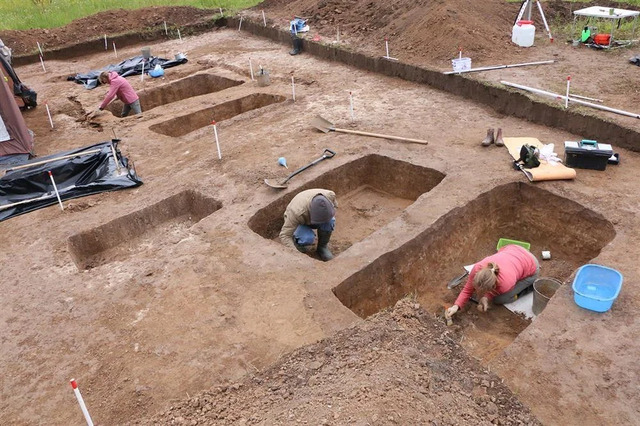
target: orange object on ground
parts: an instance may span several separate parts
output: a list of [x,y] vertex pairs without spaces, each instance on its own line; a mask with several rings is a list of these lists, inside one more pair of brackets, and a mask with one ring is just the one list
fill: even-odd
[[594,42],[599,45],[609,45],[610,43],[611,35],[609,34],[598,34],[594,36]]

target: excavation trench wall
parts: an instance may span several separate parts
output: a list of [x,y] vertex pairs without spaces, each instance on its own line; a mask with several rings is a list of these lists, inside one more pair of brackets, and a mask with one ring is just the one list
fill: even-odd
[[[307,53],[323,59],[338,62],[361,69],[422,84],[427,84],[433,87],[491,107],[499,113],[528,120],[535,123],[564,130],[590,139],[602,141],[640,153],[640,132],[592,115],[584,115],[576,111],[562,109],[556,106],[532,100],[524,94],[516,92],[458,75],[446,75],[441,72],[378,57],[371,57],[364,54],[322,44],[304,39],[303,50]],[[285,44],[291,44],[291,39],[289,32],[243,18],[241,30]],[[227,20],[231,28],[238,28],[239,20],[234,17]]]
[[405,295],[415,294],[423,305],[434,310],[447,295],[446,283],[455,276],[460,275],[463,267],[495,252],[498,238],[508,238],[531,243],[531,252],[535,254],[543,250],[552,251],[552,260],[542,263],[542,274],[564,280],[579,266],[596,257],[604,246],[614,238],[615,230],[612,224],[601,215],[575,202],[534,186],[518,182],[503,185],[484,193],[464,206],[451,211],[422,233],[399,248],[383,255],[339,284],[333,291],[341,302],[359,316],[366,317],[394,304]]
[[[53,49],[44,49],[45,60],[64,60],[92,54],[100,51],[104,51],[104,39],[102,36],[93,40]],[[167,40],[163,25],[152,28],[149,28],[145,31],[108,36],[108,45],[111,50],[114,42],[119,49],[136,45],[146,42],[158,40]],[[205,20],[193,23],[188,25],[180,26],[181,35],[186,36],[207,32],[213,29],[226,25],[226,18],[216,20],[212,19]],[[16,56],[12,57],[12,62],[13,66],[20,66],[39,62],[39,52],[34,52],[33,54]],[[79,73],[87,70],[78,70]]]

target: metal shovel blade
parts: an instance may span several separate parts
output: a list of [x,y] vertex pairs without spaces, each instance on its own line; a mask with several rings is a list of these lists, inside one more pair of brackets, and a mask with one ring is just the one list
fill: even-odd
[[327,133],[330,131],[334,130],[335,128],[334,124],[319,115],[312,120],[311,124],[319,130],[325,133]]
[[264,181],[266,185],[267,185],[272,188],[279,189],[285,189],[288,187],[287,183],[283,183],[282,181],[278,181],[266,179]]

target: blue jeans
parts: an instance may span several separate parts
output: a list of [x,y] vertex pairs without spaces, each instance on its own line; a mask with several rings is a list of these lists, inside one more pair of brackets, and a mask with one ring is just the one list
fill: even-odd
[[333,218],[328,222],[317,225],[299,225],[294,232],[293,237],[294,244],[297,246],[307,246],[312,245],[315,241],[316,236],[314,230],[314,229],[318,229],[323,231],[332,232],[335,227],[335,218]]

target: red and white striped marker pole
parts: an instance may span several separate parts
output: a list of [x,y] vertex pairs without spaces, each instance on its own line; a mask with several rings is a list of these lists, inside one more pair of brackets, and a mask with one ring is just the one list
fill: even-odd
[[48,116],[52,130],[54,128],[54,124],[53,123],[52,118],[49,107],[48,108],[48,103],[49,102],[45,101],[45,106]]
[[48,171],[48,174],[52,183],[58,202],[60,207],[63,212],[64,210],[64,208],[58,191],[57,186],[54,179],[51,171]]
[[216,144],[217,149],[218,153],[218,156],[220,160],[222,159],[221,152],[218,135],[217,130],[217,126],[215,120],[213,120],[211,124],[213,125],[214,133]]
[[78,387],[77,383],[75,379],[71,379],[70,382],[81,409],[86,421],[88,426],[93,426],[93,423],[85,404]]
[[567,79],[566,100],[565,98],[565,108],[568,108],[569,102],[570,85],[571,81],[571,76],[568,76]]

